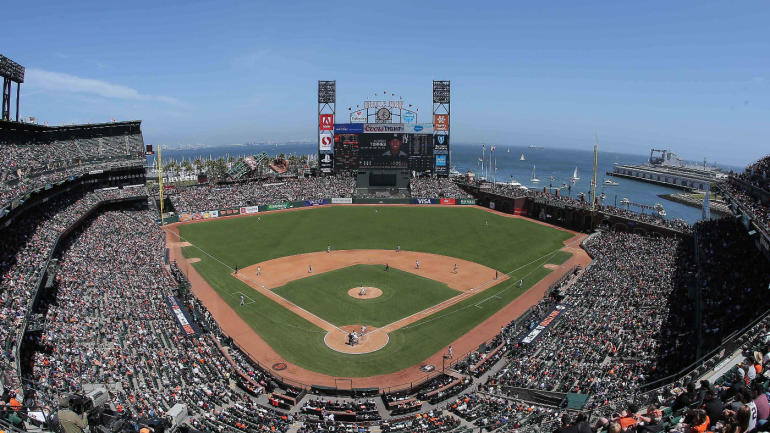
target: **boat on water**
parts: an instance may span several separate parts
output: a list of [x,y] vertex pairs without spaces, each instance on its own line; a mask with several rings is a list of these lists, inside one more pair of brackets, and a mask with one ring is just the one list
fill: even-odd
[[572,183],[574,183],[578,180],[580,180],[580,178],[578,174],[578,167],[576,166],[574,170],[573,174],[570,180],[571,180]]
[[624,198],[621,199],[620,203],[626,205],[628,205],[630,203],[629,199],[624,197]]
[[510,148],[507,148],[507,153],[510,153]]
[[536,176],[536,167],[534,164],[533,167],[532,178],[529,180],[533,183],[539,183],[540,181]]
[[605,179],[604,184],[606,186],[618,186],[619,184],[619,183],[611,179]]
[[542,148],[544,147],[538,146],[536,146],[532,144],[531,143],[528,147],[531,149],[540,150],[544,149]]
[[520,157],[521,162],[522,161],[525,161],[525,157],[523,152]]

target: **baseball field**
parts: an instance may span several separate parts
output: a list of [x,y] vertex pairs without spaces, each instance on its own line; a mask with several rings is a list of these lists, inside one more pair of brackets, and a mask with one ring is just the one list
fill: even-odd
[[[473,207],[333,206],[297,211],[261,213],[252,216],[177,225],[183,255],[205,281],[254,332],[287,362],[311,371],[335,377],[365,377],[388,374],[417,365],[473,329],[550,273],[552,269],[572,256],[562,249],[573,234],[524,219],[503,216]],[[349,348],[332,344],[330,335],[336,332],[342,335],[365,324],[371,339],[359,353],[347,353]],[[364,297],[358,295],[360,287],[374,288]]]

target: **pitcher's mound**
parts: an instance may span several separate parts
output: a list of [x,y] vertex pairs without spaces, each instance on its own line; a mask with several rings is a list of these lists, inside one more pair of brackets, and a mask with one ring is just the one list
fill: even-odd
[[356,287],[348,290],[348,295],[354,298],[359,299],[371,299],[376,298],[382,295],[382,291],[375,287],[363,287],[365,294],[361,295],[362,287]]
[[[373,327],[367,327],[366,331],[363,336],[360,335],[362,329],[361,325],[349,325],[336,328],[328,332],[324,338],[324,341],[327,346],[336,351],[352,354],[362,354],[376,351],[387,345],[389,338],[388,333]],[[353,345],[349,345],[349,334],[355,331],[358,335],[358,342]]]

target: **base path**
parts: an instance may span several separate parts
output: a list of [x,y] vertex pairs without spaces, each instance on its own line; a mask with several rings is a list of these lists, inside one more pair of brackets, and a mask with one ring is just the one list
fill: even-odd
[[[218,323],[224,333],[230,337],[251,357],[264,368],[269,371],[271,366],[277,363],[285,363],[288,367],[280,372],[270,371],[279,379],[296,386],[305,386],[314,385],[336,387],[335,377],[302,368],[287,361],[282,357],[268,344],[236,313],[185,259],[182,253],[177,227],[181,224],[197,223],[198,221],[171,224],[163,228],[167,229],[167,244],[170,250],[170,259],[178,262],[181,269],[190,281],[194,294],[200,299]],[[536,220],[525,217],[511,215],[477,206],[475,208],[510,218],[519,218],[571,233],[573,237],[564,242],[565,246],[562,250],[572,253],[572,257],[507,305],[458,339],[450,343],[454,349],[455,359],[461,359],[466,354],[477,349],[480,343],[487,341],[496,336],[501,328],[523,313],[531,306],[540,301],[550,285],[556,281],[576,265],[586,266],[592,260],[578,245],[587,236]],[[353,387],[368,388],[380,388],[383,392],[407,388],[412,384],[416,385],[431,377],[420,369],[421,365],[430,364],[441,368],[443,355],[447,352],[446,346],[420,363],[390,374],[359,378],[351,378]],[[274,212],[303,211],[311,208],[299,208]],[[366,205],[342,205],[346,206],[368,206]],[[441,205],[429,205],[435,207]]]

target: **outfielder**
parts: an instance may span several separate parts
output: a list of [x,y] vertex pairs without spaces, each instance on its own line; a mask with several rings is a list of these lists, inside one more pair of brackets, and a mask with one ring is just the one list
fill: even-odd
[[245,304],[244,299],[244,295],[240,295],[240,305],[243,306]]

